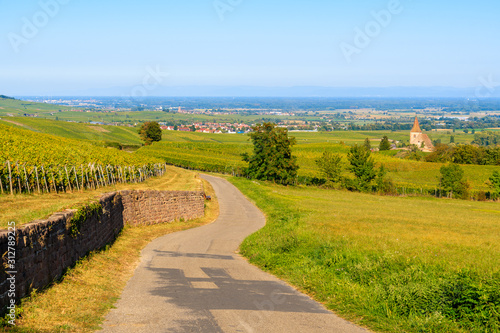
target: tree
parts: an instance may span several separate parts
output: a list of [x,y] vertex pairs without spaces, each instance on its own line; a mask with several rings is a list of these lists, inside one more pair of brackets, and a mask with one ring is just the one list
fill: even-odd
[[500,173],[499,171],[495,171],[489,179],[491,183],[491,187],[497,197],[500,196]]
[[139,132],[141,138],[145,143],[145,145],[149,145],[153,142],[161,141],[162,137],[162,131],[159,124],[156,122],[146,122],[140,127]]
[[343,165],[342,157],[338,154],[334,154],[330,152],[325,151],[321,157],[321,158],[317,159],[316,163],[320,170],[322,175],[325,177],[328,182],[336,183],[340,181],[342,177],[342,173]]
[[483,147],[478,147],[471,145],[460,145],[455,148],[452,155],[452,159],[454,163],[459,164],[473,164],[480,165],[485,164],[485,158],[486,152]]
[[379,148],[380,151],[386,151],[391,149],[391,144],[387,136],[384,136],[380,143]]
[[452,163],[447,166],[442,166],[440,170],[441,175],[440,180],[441,188],[447,192],[451,193],[452,197],[454,194],[459,198],[463,198],[465,199],[468,195],[469,185],[464,179],[464,172],[462,168],[457,164]]
[[371,143],[369,139],[370,138],[366,138],[364,142],[364,146],[367,150],[371,150]]
[[[455,137],[454,136],[450,136],[450,143],[455,143]],[[455,130],[454,131],[455,133]]]
[[292,156],[291,148],[296,142],[294,137],[288,137],[288,130],[285,128],[280,128],[272,123],[263,123],[252,127],[253,132],[249,134],[254,146],[252,157],[247,154],[242,154],[243,160],[250,163],[246,173],[248,177],[255,179],[272,181],[286,185],[293,184],[296,178],[298,168],[296,157]]
[[350,150],[348,154],[348,158],[350,165],[350,171],[355,175],[356,179],[355,188],[361,191],[367,191],[372,181],[376,177],[376,173],[374,165],[374,161],[371,157],[371,153],[362,146],[354,145]]
[[435,145],[435,148],[433,152],[432,152],[425,158],[426,162],[439,162],[443,163],[445,162],[449,162],[452,160],[454,149],[448,145],[439,143]]

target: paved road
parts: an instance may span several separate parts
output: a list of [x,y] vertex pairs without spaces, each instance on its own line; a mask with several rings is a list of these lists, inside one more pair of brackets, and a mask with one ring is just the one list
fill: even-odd
[[113,310],[108,314],[102,332],[252,332],[271,332],[275,333],[306,332],[368,332],[328,312],[323,306],[274,277],[249,264],[235,253],[244,238],[264,226],[266,217],[232,185],[218,177],[204,176],[215,189],[220,205],[220,216],[215,222],[209,225],[164,236],[154,241],[143,250],[141,262]]

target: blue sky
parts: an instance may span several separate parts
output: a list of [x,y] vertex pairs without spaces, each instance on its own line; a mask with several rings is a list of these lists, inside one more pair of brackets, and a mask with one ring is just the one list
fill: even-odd
[[[153,83],[165,86],[204,85],[229,86],[320,86],[343,87],[430,86],[477,87],[481,78],[493,77],[500,82],[500,21],[497,17],[500,12],[500,3],[495,0],[458,1],[402,0],[341,1],[223,0],[186,0],[182,1],[154,0],[133,1],[127,0],[49,0],[33,1],[0,0],[0,93],[15,95],[48,94],[97,88],[141,85],[152,67],[170,74]],[[382,19],[376,20],[372,12],[378,13]]]

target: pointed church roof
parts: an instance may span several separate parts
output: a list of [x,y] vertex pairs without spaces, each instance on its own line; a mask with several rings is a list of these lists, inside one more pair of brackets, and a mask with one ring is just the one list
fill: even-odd
[[417,132],[421,133],[422,131],[419,125],[418,119],[416,115],[413,127],[411,131],[412,132]]

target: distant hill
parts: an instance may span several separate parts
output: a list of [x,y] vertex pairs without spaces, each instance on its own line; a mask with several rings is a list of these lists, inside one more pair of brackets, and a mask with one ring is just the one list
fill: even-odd
[[[199,86],[159,86],[148,92],[148,96],[173,97],[284,97],[308,97],[363,98],[369,97],[386,98],[426,98],[430,97],[439,98],[457,98],[500,97],[500,88],[490,92],[483,87],[458,88],[454,87],[361,87],[336,87],[314,86],[273,87],[251,86]],[[134,87],[113,87],[101,89],[92,89],[77,91],[61,91],[50,93],[54,96],[130,96]],[[481,94],[478,95],[478,89]]]
[[10,99],[15,100],[15,98],[3,95],[0,95],[0,99]]

